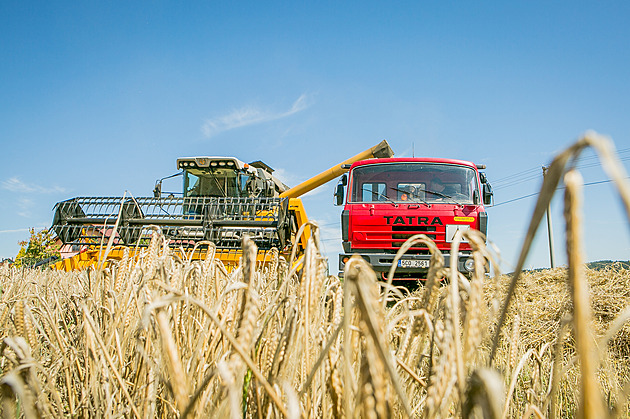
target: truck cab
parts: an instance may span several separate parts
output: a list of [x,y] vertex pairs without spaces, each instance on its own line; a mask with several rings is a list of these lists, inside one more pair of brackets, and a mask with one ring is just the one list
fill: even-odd
[[[342,273],[347,261],[353,254],[360,254],[384,278],[389,270],[397,252],[408,238],[417,234],[424,234],[434,241],[445,257],[445,263],[450,263],[450,247],[457,230],[476,229],[487,235],[487,214],[484,206],[492,203],[492,190],[484,174],[478,171],[486,167],[460,160],[429,158],[387,158],[363,160],[352,164],[348,174],[343,176],[336,194],[338,204],[345,204],[341,216],[343,253],[339,257],[339,268]],[[395,279],[424,279],[429,268],[430,254],[426,247],[411,247],[398,263]],[[470,274],[474,267],[471,248],[465,239],[460,246],[457,264],[459,272]]]

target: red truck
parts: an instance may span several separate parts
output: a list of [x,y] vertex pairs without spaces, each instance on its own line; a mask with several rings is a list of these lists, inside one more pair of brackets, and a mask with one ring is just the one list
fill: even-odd
[[[337,206],[345,204],[341,217],[343,254],[339,254],[339,271],[343,272],[345,264],[352,255],[357,254],[367,260],[378,274],[385,278],[399,249],[408,238],[416,234],[426,234],[444,254],[446,266],[450,263],[450,245],[457,230],[476,229],[487,235],[487,214],[484,206],[492,203],[493,192],[485,174],[478,171],[486,167],[461,160],[430,158],[380,158],[355,162],[349,168],[349,172],[342,176],[335,193]],[[426,247],[412,247],[398,263],[395,279],[425,279],[431,255]],[[470,245],[464,241],[460,246],[457,265],[460,272],[470,274],[474,267]]]

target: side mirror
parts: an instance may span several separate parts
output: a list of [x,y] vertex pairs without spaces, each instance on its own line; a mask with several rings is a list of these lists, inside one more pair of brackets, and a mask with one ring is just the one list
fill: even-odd
[[473,204],[475,205],[479,205],[480,201],[480,197],[479,192],[478,190],[474,190],[473,195]]
[[153,192],[155,198],[160,198],[162,192],[161,191],[162,184],[161,180],[160,180],[156,182]]
[[347,176],[345,173],[340,180],[337,186],[334,194],[335,200],[335,206],[339,206],[343,205],[344,201],[344,188],[347,184]]
[[335,198],[335,206],[339,206],[343,205],[344,199],[344,188],[343,184],[339,183],[337,186],[334,196]]
[[483,186],[483,197],[484,205],[491,205],[493,200],[493,191],[491,185],[488,183],[484,183]]

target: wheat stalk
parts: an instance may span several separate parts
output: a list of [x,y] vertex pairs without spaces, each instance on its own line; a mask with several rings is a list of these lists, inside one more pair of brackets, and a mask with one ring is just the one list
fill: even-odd
[[163,350],[166,360],[166,364],[169,374],[171,384],[174,394],[177,407],[180,412],[184,411],[188,403],[188,395],[189,391],[188,387],[187,378],[183,367],[178,349],[173,337],[169,320],[165,312],[161,310],[156,313],[156,319],[160,333]]
[[582,246],[580,210],[581,204],[581,192],[582,180],[580,175],[575,170],[571,170],[564,176],[564,182],[566,186],[565,199],[565,216],[567,228],[566,236],[568,257],[568,277],[573,305],[573,320],[576,339],[576,349],[580,360],[581,380],[580,403],[580,416],[590,418],[602,418],[607,414],[601,398],[599,385],[596,378],[597,359],[594,339],[591,333],[591,317],[588,285],[585,280],[583,271]]

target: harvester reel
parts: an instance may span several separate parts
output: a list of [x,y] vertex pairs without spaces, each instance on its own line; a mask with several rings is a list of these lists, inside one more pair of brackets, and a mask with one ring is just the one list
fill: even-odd
[[132,200],[126,200],[122,206],[119,227],[119,235],[123,242],[128,245],[135,244],[140,237],[143,228],[139,225],[130,225],[130,220],[136,219],[136,220],[145,218],[139,206]]
[[84,218],[85,214],[78,203],[73,199],[60,202],[55,206],[55,213],[53,221],[53,229],[59,238],[64,244],[76,241],[81,235],[82,226],[69,223],[73,218]]
[[203,209],[202,221],[204,240],[209,241],[213,240],[212,234],[213,226],[213,220],[216,216],[216,210],[211,207],[213,206],[205,206]]

